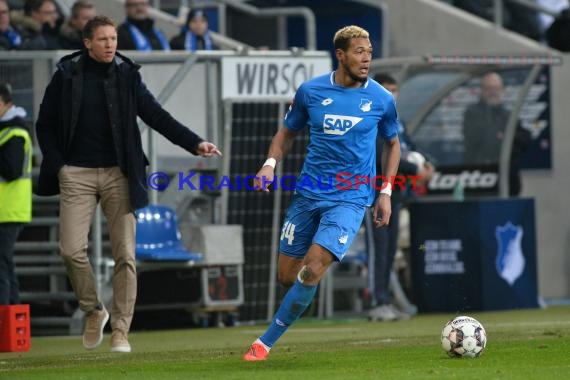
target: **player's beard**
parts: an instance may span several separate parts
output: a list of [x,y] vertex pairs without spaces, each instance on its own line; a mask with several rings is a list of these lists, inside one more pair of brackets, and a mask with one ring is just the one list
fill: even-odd
[[345,63],[342,63],[343,68],[344,70],[352,80],[356,81],[354,82],[365,83],[367,80],[367,76],[363,77],[360,77],[352,72],[349,65]]

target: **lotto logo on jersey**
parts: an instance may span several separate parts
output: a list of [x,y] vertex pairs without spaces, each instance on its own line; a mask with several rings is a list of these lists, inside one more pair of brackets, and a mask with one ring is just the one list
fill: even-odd
[[323,124],[323,130],[325,134],[343,135],[359,123],[363,118],[350,116],[341,115],[325,114]]

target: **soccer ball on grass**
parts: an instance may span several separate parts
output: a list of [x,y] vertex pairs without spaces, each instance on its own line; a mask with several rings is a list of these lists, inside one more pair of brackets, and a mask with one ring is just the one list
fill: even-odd
[[480,356],[483,352],[486,346],[486,333],[482,324],[472,317],[466,316],[459,316],[446,323],[442,330],[441,337],[441,342],[443,350],[451,357],[465,357],[474,358]]

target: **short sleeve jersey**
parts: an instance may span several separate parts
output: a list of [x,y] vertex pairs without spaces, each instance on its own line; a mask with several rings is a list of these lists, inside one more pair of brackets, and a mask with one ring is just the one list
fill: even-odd
[[301,173],[297,179],[296,190],[301,195],[318,200],[336,200],[365,205],[372,204],[375,192],[371,184],[376,174],[376,140],[379,136],[386,140],[390,140],[398,136],[399,123],[393,95],[370,77],[361,87],[355,88],[342,87],[334,82],[334,72],[312,79],[302,84],[298,89],[284,120],[285,127],[293,131],[299,131],[306,127],[309,127],[309,142],[307,155]]

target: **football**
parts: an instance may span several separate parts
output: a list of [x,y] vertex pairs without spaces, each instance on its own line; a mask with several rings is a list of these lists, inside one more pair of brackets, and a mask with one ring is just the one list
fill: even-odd
[[485,330],[482,324],[474,318],[467,316],[459,316],[446,323],[442,330],[441,337],[441,344],[444,351],[451,357],[463,357],[474,358],[480,356],[485,349],[487,340]]

